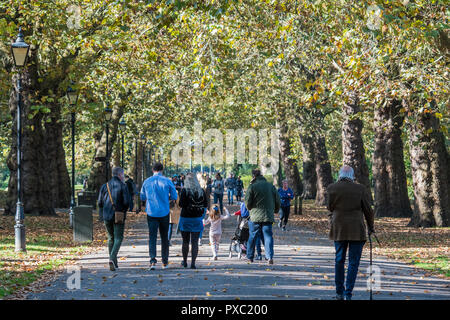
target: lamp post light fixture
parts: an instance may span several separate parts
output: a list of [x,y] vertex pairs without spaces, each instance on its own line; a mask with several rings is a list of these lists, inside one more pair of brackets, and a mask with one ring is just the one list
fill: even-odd
[[70,206],[70,211],[69,215],[70,221],[70,227],[73,227],[73,218],[74,212],[73,210],[76,205],[75,202],[75,122],[76,118],[75,109],[78,99],[78,94],[76,90],[69,86],[66,93],[67,93],[68,100],[71,107],[71,131],[72,135],[71,140],[72,138],[72,194]]
[[106,108],[104,109],[104,113],[106,124],[106,157],[105,164],[106,178],[106,182],[108,182],[109,178],[109,132],[109,122],[111,121],[113,110],[110,108]]
[[[21,101],[21,92],[22,88],[21,75],[19,72],[17,80],[17,154],[17,199],[15,221],[15,252],[26,251],[25,227],[24,222],[25,217],[21,194],[21,175],[22,145],[22,136]],[[15,67],[19,69],[23,68],[26,64],[30,47],[24,40],[24,36],[20,27],[17,39],[11,46],[11,50],[14,61]]]
[[122,157],[121,158],[121,163],[122,169],[126,169],[124,167],[124,136],[126,127],[126,123],[123,117],[119,123],[122,133],[121,150],[122,148],[121,153]]

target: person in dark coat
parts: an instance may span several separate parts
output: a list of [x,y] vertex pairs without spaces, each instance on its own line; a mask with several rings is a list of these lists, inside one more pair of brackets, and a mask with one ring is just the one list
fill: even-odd
[[186,177],[183,189],[181,190],[180,195],[179,205],[181,208],[181,213],[179,221],[179,226],[182,236],[182,250],[183,260],[181,265],[186,268],[187,266],[187,258],[189,251],[189,244],[191,241],[191,268],[196,269],[195,263],[198,253],[199,238],[200,234],[203,230],[203,216],[207,209],[207,199],[205,191],[201,187],[196,177],[193,173],[189,173]]
[[247,247],[247,259],[253,263],[255,246],[257,242],[258,238],[264,237],[265,254],[269,264],[273,264],[274,248],[272,226],[274,219],[274,213],[279,211],[280,207],[280,197],[275,187],[262,176],[259,168],[252,171],[253,178],[245,196],[245,204],[250,213],[250,219],[248,223],[249,229],[249,237]]
[[240,177],[239,175],[236,181],[236,201],[241,202],[242,198],[243,192],[244,187],[243,182],[241,179],[241,175]]
[[137,190],[136,185],[131,177],[127,175],[125,175],[125,182],[127,186],[130,197],[129,207],[129,211],[132,211],[134,207],[134,196],[138,194]]
[[229,205],[233,205],[233,197],[235,194],[236,184],[236,180],[233,173],[231,173],[229,178],[226,179],[225,183],[225,187],[227,187],[227,191],[228,203]]
[[[122,168],[116,167],[112,171],[113,178],[102,186],[99,193],[98,202],[98,206],[103,209],[103,218],[108,237],[109,262],[110,270],[115,271],[118,267],[118,262],[117,257],[123,238],[125,223],[115,223],[115,211],[125,212],[125,220],[126,218],[126,213],[129,207],[130,198],[126,184],[124,182],[124,172]],[[110,192],[113,203],[111,203],[109,193]],[[107,184],[109,187],[109,192],[108,192]]]
[[215,204],[219,203],[221,214],[223,214],[223,202],[224,186],[224,182],[219,172],[217,172],[215,178],[215,179],[212,184],[213,192],[213,204]]
[[[358,271],[362,250],[366,240],[366,229],[364,219],[366,222],[369,234],[374,233],[374,214],[369,202],[369,198],[366,187],[358,183],[354,182],[354,170],[349,166],[343,166],[340,170],[339,179],[336,183],[330,184],[327,189],[327,207],[330,212],[329,216],[331,224],[329,238],[334,241],[336,252],[335,269],[336,299],[341,300],[351,300],[352,294]],[[349,264],[344,288],[345,267],[345,263],[347,248],[349,256]]]

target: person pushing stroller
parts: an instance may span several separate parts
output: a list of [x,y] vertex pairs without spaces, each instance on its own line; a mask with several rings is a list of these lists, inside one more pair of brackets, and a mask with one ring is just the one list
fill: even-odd
[[[235,216],[238,216],[238,220],[237,227],[235,231],[234,235],[231,239],[229,254],[230,259],[232,257],[233,251],[238,253],[238,257],[241,258],[242,254],[246,255],[247,249],[247,244],[249,237],[249,230],[248,223],[250,216],[248,209],[246,207],[244,202],[240,202],[240,210],[234,213]],[[262,239],[259,237],[256,242],[256,246],[257,256],[254,260],[262,260],[261,241]]]

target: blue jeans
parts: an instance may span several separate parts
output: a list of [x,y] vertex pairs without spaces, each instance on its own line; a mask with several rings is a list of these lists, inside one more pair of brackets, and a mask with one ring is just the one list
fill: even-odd
[[[361,257],[362,251],[365,241],[335,241],[336,256],[335,263],[335,274],[336,294],[340,295],[344,295],[347,297],[352,297],[352,293],[355,283],[357,275]],[[346,283],[344,289],[345,268],[345,264],[347,248],[349,253],[349,263],[347,273]]]
[[271,222],[261,223],[256,223],[249,220],[248,222],[249,230],[249,237],[247,245],[247,258],[253,261],[255,248],[258,238],[263,236],[264,238],[265,257],[268,259],[273,259],[274,254],[273,245],[273,241],[272,224]]
[[228,202],[229,206],[231,204],[233,204],[234,189],[228,189],[227,192],[228,198]]
[[168,238],[169,224],[169,215],[162,217],[151,217],[147,215],[147,219],[149,231],[149,247],[150,263],[157,263],[156,256],[156,250],[158,228],[160,233],[161,243],[161,255],[163,264],[168,264],[169,250],[169,242]]
[[223,214],[223,193],[221,194],[214,193],[214,204],[217,204],[217,200],[219,202],[220,210],[221,214]]
[[255,241],[256,245],[254,246],[256,246],[256,250],[257,256],[261,256],[262,255],[261,242],[264,246],[264,237],[262,237],[258,235],[256,240]]

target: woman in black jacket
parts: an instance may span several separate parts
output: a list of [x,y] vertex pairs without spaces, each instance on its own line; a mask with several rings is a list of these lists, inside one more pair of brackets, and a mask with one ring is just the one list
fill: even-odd
[[179,206],[181,207],[181,211],[179,223],[179,228],[181,232],[183,241],[182,246],[182,253],[183,257],[182,266],[186,268],[187,266],[187,258],[189,251],[189,242],[191,242],[191,268],[196,269],[195,262],[198,252],[198,242],[200,233],[203,229],[203,221],[202,217],[207,209],[207,199],[205,191],[201,187],[195,175],[191,173],[186,175],[184,186],[181,191],[180,194]]

